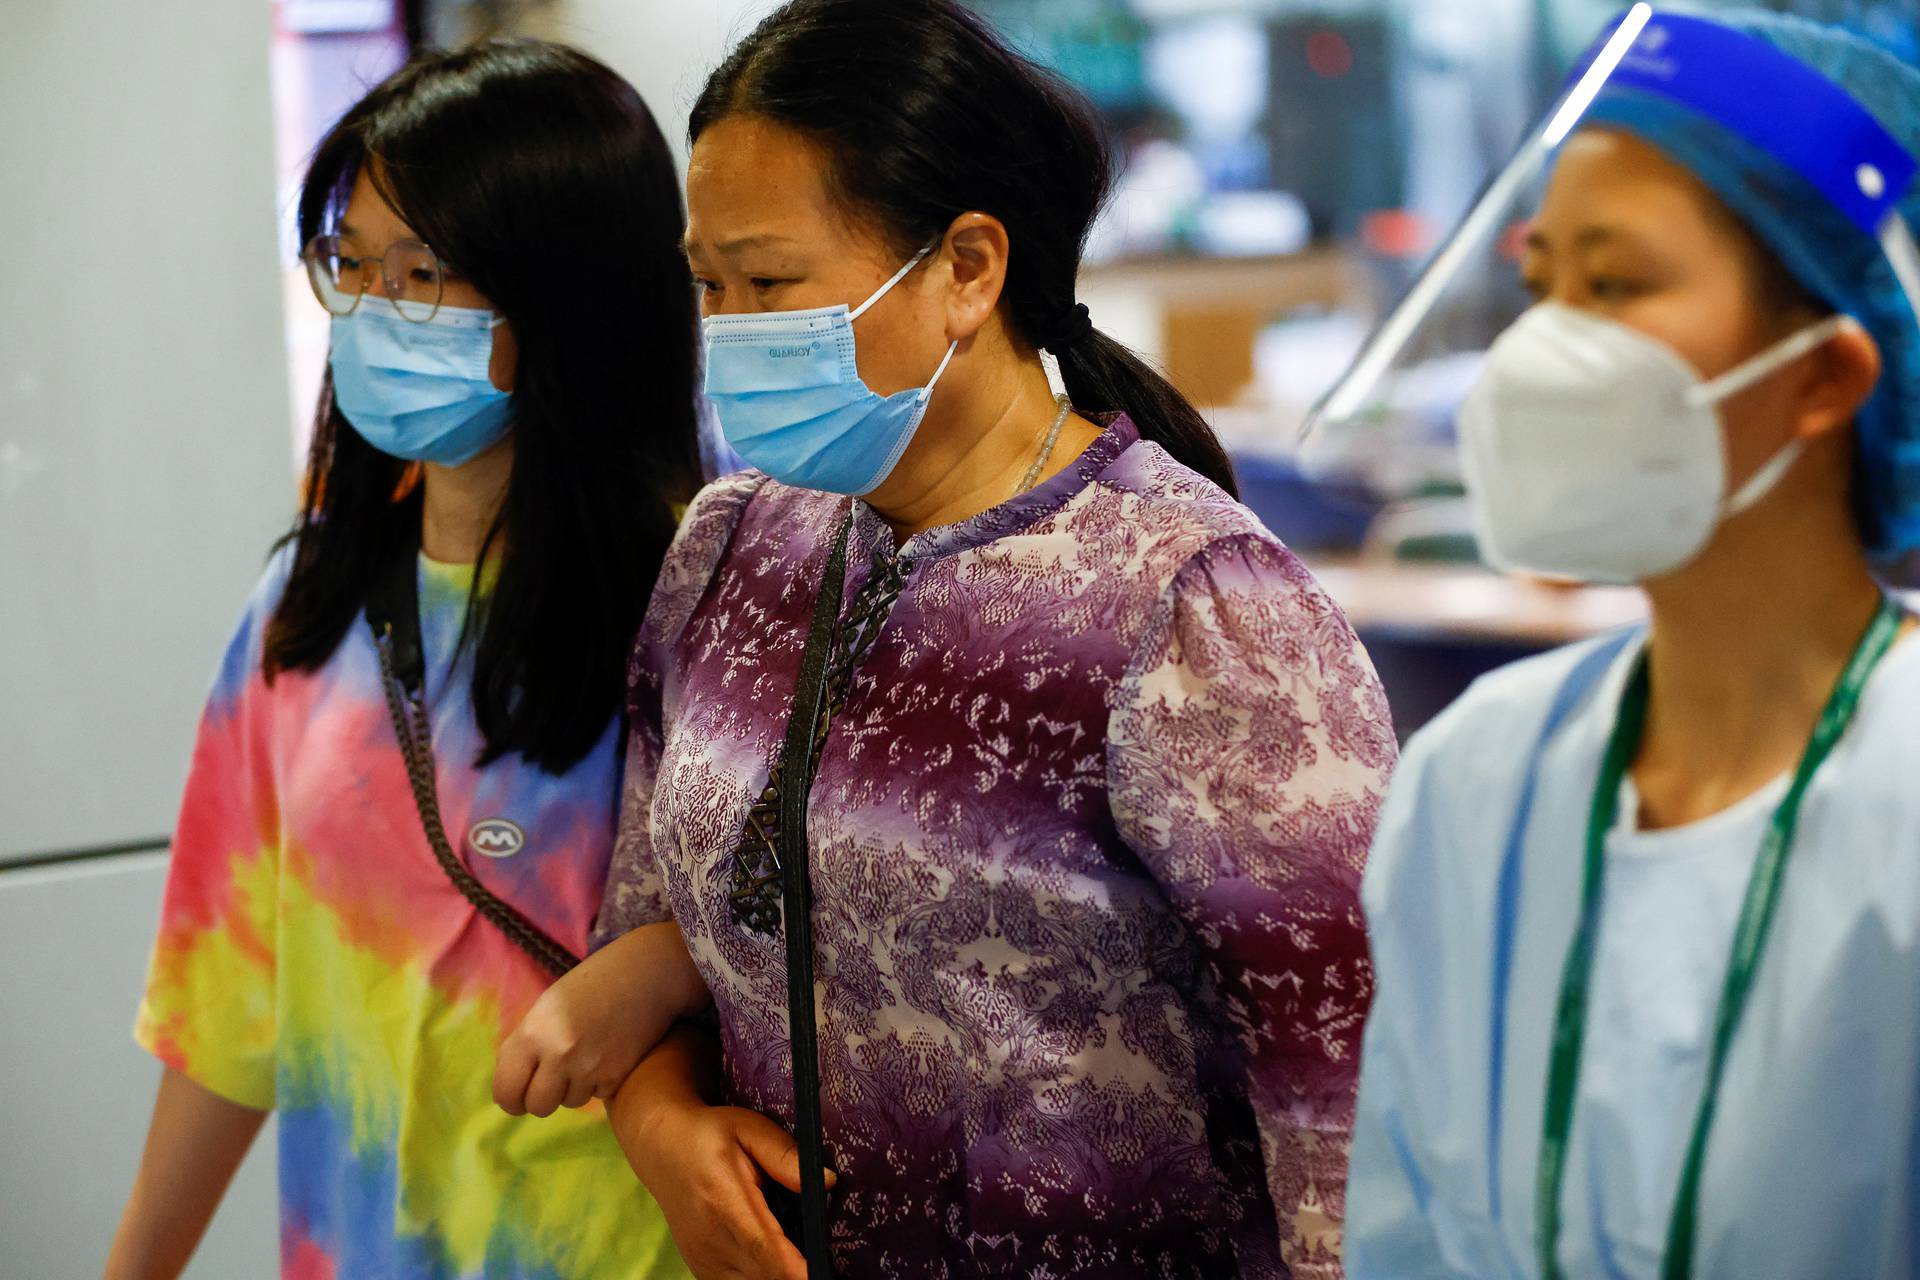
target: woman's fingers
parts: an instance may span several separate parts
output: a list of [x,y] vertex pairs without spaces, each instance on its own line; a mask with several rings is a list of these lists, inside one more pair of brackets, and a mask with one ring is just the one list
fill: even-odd
[[525,1115],[527,1090],[539,1061],[537,1054],[521,1031],[516,1029],[502,1045],[498,1056],[493,1084],[493,1097],[496,1104],[510,1115]]
[[592,1075],[571,1073],[563,1063],[564,1055],[542,1054],[534,1046],[533,1037],[517,1029],[503,1044],[499,1052],[493,1084],[493,1097],[496,1104],[510,1115],[550,1116],[560,1107],[579,1108],[598,1096],[610,1096],[598,1088]]
[[685,1161],[679,1169],[666,1169],[657,1195],[686,1261],[701,1280],[721,1280],[736,1276],[748,1280],[807,1280],[804,1258],[785,1237],[766,1202],[759,1166],[741,1144],[737,1130],[744,1123],[772,1125],[762,1117],[727,1107],[709,1110],[700,1129],[675,1147],[675,1163]]
[[808,1280],[804,1257],[787,1238],[771,1211],[761,1187],[757,1163],[742,1151],[735,1152],[733,1163],[737,1184],[729,1207],[733,1221],[730,1225],[735,1244],[742,1250],[750,1264],[748,1273],[769,1280]]
[[[763,1187],[768,1179],[799,1185],[798,1151],[792,1139],[771,1118],[743,1109],[697,1105],[667,1112],[654,1126],[646,1149],[635,1157],[635,1167],[656,1199],[688,1265],[701,1280],[807,1280],[805,1259],[785,1235],[769,1207]],[[530,1093],[539,1095],[539,1078]]]
[[593,1080],[589,1078],[580,1078],[569,1081],[566,1092],[562,1100],[562,1106],[572,1109],[582,1107],[598,1096]]
[[[770,1280],[808,1280],[804,1256],[788,1239],[773,1216],[759,1185],[758,1173],[762,1172],[788,1190],[798,1192],[801,1184],[799,1153],[796,1141],[774,1121],[758,1113],[743,1111],[736,1114],[735,1135],[741,1151],[740,1173],[746,1184],[740,1200],[747,1215],[745,1226],[746,1243]],[[827,1170],[826,1181],[831,1186],[835,1176]]]
[[750,1176],[745,1206],[748,1216],[746,1242],[767,1276],[780,1280],[809,1280],[804,1256],[787,1238],[778,1221],[774,1218],[756,1177]]
[[741,1147],[757,1167],[774,1181],[791,1191],[798,1192],[801,1186],[798,1148],[795,1140],[773,1121],[758,1113],[742,1112],[735,1126],[735,1136]]
[[525,1113],[540,1117],[550,1116],[558,1109],[568,1092],[569,1082],[566,1072],[548,1060],[541,1060],[525,1092]]
[[[736,1137],[742,1148],[760,1169],[781,1186],[796,1193],[801,1192],[801,1181],[799,1153],[796,1141],[774,1121],[758,1113],[744,1112],[735,1129]],[[831,1188],[837,1180],[833,1171],[827,1168],[824,1172],[826,1185]]]
[[804,1255],[778,1231],[770,1235],[761,1235],[753,1246],[760,1273],[769,1280],[809,1280]]

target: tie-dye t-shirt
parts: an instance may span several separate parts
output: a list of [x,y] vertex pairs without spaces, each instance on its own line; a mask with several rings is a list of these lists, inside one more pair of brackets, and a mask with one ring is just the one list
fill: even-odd
[[[490,1100],[496,1048],[549,981],[545,972],[472,907],[449,882],[424,837],[382,692],[376,650],[362,618],[320,670],[262,679],[262,638],[285,581],[288,555],[270,566],[229,646],[204,713],[178,824],[158,940],[135,1035],[159,1058],[226,1099],[279,1113],[282,1275],[290,1280],[621,1280],[685,1276],[658,1210],[629,1171],[598,1106],[545,1119],[506,1116]],[[584,761],[557,777],[512,756],[476,770],[480,739],[470,703],[471,647],[454,663],[473,570],[422,561],[420,608],[438,792],[447,833],[481,881],[574,951],[583,951],[603,891],[614,828],[622,744],[614,722]]]

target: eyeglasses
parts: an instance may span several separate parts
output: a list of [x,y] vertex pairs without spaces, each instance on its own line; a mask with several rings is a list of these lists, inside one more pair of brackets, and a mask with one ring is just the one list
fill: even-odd
[[316,298],[331,315],[344,316],[356,310],[377,267],[384,295],[404,319],[420,324],[433,318],[441,304],[445,271],[434,250],[418,240],[406,239],[393,241],[379,259],[362,256],[354,246],[336,235],[318,235],[308,242],[301,255]]

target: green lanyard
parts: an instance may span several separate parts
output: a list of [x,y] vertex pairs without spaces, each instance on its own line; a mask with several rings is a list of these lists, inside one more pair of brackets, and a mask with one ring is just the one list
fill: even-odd
[[[1864,686],[1897,637],[1904,614],[1889,598],[1876,613],[1824,707],[1786,795],[1773,816],[1752,873],[1734,936],[1729,967],[1716,1015],[1705,1087],[1691,1132],[1669,1228],[1662,1272],[1663,1280],[1686,1280],[1691,1274],[1702,1166],[1725,1063],[1759,964],[1795,836],[1801,803],[1810,782],[1854,717]],[[1588,823],[1580,919],[1565,964],[1555,1020],[1537,1182],[1536,1241],[1543,1278],[1557,1280],[1562,1276],[1557,1257],[1561,1187],[1576,1094],[1604,872],[1606,839],[1614,824],[1621,787],[1642,739],[1649,697],[1648,665],[1642,656],[1632,674],[1603,761]]]

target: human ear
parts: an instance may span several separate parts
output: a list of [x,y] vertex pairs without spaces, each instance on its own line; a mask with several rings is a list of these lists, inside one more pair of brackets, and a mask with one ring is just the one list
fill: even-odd
[[951,342],[970,339],[983,327],[997,308],[1006,283],[1010,244],[1004,224],[997,218],[981,212],[968,212],[953,220],[942,245],[942,258],[951,265],[951,286],[947,303],[946,338]]
[[1811,354],[1799,387],[1800,397],[1795,416],[1795,438],[1816,439],[1853,422],[1872,394],[1883,371],[1880,349],[1870,334],[1858,323],[1848,322],[1834,337]]

